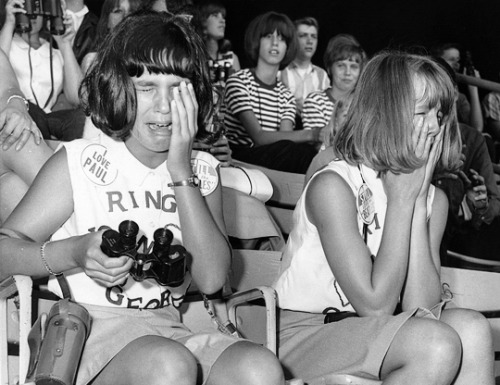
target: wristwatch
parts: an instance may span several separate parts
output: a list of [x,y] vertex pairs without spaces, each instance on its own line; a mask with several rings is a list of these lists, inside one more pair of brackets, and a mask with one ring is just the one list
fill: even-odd
[[177,187],[182,186],[195,187],[199,187],[199,180],[198,175],[194,174],[190,176],[192,177],[187,178],[187,179],[175,182],[168,183],[167,187]]

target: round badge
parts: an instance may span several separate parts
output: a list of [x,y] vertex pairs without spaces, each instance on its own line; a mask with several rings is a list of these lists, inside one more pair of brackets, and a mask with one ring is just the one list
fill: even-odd
[[84,148],[81,154],[81,166],[85,175],[86,175],[89,180],[98,185],[103,186],[111,184],[116,178],[118,174],[118,171],[109,155],[106,147],[100,144],[91,144]]
[[362,184],[358,191],[357,198],[357,204],[358,212],[363,222],[368,225],[372,223],[374,219],[375,213],[375,206],[374,201],[373,194],[369,187],[366,184]]
[[207,160],[203,159],[205,153],[199,152],[198,156],[191,159],[191,161],[193,172],[198,177],[199,181],[199,186],[202,196],[206,196],[212,193],[217,187],[219,183],[219,177],[217,171],[213,165]]

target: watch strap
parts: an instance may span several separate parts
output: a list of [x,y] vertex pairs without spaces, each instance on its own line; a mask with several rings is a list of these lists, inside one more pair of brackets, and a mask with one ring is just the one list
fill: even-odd
[[167,187],[177,187],[184,186],[195,187],[199,187],[199,180],[197,176],[198,175],[193,174],[192,176],[186,179],[179,181],[168,183]]

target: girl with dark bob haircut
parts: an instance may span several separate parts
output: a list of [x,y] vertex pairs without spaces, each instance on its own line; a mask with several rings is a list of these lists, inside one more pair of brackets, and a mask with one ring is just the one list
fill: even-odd
[[286,15],[273,12],[268,12],[257,17],[250,22],[245,35],[245,49],[252,63],[251,68],[242,69],[229,77],[224,92],[225,113],[224,120],[233,158],[245,162],[259,165],[276,170],[298,173],[305,173],[312,159],[316,154],[316,144],[321,141],[321,129],[305,130],[294,130],[296,111],[296,103],[293,94],[278,78],[279,70],[285,68],[295,56],[297,40],[295,27]]
[[494,384],[494,357],[491,330],[488,320],[475,310],[456,308],[442,289],[440,247],[448,215],[448,202],[444,191],[432,185],[433,175],[441,170],[456,170],[459,164],[461,146],[456,119],[454,87],[445,70],[429,57],[393,51],[380,53],[367,63],[355,89],[346,117],[334,140],[336,158],[314,174],[307,183],[294,211],[294,225],[283,252],[282,272],[275,285],[280,306],[279,357],[292,376],[307,379],[321,377],[328,378],[331,373],[358,375],[387,384],[439,385]]
[[198,126],[198,139],[208,135],[204,128],[213,110],[212,93],[204,45],[200,37],[182,17],[173,18],[161,28],[146,21],[153,17],[170,17],[165,12],[155,15],[153,11],[141,11],[124,26],[122,22],[109,35],[102,45],[100,55],[104,58],[95,62],[82,82],[80,89],[80,94],[84,108],[91,116],[93,124],[111,137],[123,139],[127,138],[136,118],[136,92],[130,77],[140,76],[146,71],[156,74],[171,74],[191,79],[199,105]]
[[247,27],[244,38],[244,45],[245,51],[250,62],[250,67],[256,66],[259,58],[260,40],[263,36],[271,34],[275,31],[285,40],[287,46],[287,50],[285,55],[279,66],[280,70],[290,64],[295,57],[297,48],[296,35],[296,30],[294,25],[290,19],[284,14],[273,12],[267,12],[253,19]]
[[[198,385],[238,383],[244,385],[284,385],[284,375],[276,355],[266,348],[243,339],[236,338],[225,328],[193,332],[183,323],[179,310],[190,286],[207,295],[218,293],[226,282],[231,262],[231,250],[223,219],[222,190],[219,171],[220,162],[209,153],[191,149],[202,124],[210,115],[212,96],[200,38],[183,18],[158,12],[130,14],[111,33],[99,50],[82,87],[87,110],[101,131],[93,137],[64,142],[43,166],[24,198],[0,228],[0,281],[14,274],[49,278],[48,289],[62,297],[58,279],[65,279],[74,300],[86,308],[92,321],[76,374],[75,385],[102,384]],[[163,262],[149,259],[143,275],[136,268],[140,263],[133,255],[127,254],[113,242],[116,238],[104,230],[122,229],[136,229],[135,251],[148,255],[167,239],[173,242],[167,257],[176,257],[176,266],[165,272]],[[29,154],[32,146],[18,152],[20,159]]]

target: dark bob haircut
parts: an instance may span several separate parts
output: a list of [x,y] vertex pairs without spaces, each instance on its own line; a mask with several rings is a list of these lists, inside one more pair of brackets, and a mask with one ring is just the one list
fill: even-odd
[[94,125],[111,137],[124,140],[128,137],[136,119],[136,110],[137,106],[136,93],[131,77],[139,77],[147,71],[154,74],[170,74],[189,79],[193,86],[199,106],[198,125],[198,137],[206,137],[205,125],[213,110],[212,92],[204,46],[200,37],[182,17],[173,16],[163,12],[142,11],[126,17],[107,37],[99,49],[95,60],[81,84],[80,95],[85,112],[90,115]]
[[281,62],[279,68],[280,70],[284,68],[295,58],[297,47],[296,29],[289,17],[284,14],[273,12],[268,12],[254,18],[250,23],[245,32],[244,43],[245,50],[252,67],[256,67],[259,58],[260,40],[262,37],[277,31],[284,39],[287,45],[287,50],[283,60]]

